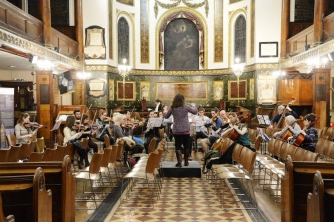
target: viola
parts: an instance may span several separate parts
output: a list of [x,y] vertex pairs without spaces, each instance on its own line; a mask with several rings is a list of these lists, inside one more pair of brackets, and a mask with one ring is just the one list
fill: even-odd
[[77,124],[77,125],[72,126],[72,129],[77,130],[85,130],[86,128],[86,126],[81,124]]
[[29,123],[24,123],[24,126],[27,128],[32,128],[30,127],[39,128],[41,126],[44,128],[48,128],[48,126],[42,125],[36,122],[27,122]]

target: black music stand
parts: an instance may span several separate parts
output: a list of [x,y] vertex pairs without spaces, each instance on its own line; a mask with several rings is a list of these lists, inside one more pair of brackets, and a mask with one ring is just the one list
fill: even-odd
[[59,128],[63,120],[61,117],[60,119],[56,120],[56,122],[53,127],[50,131],[54,131],[55,137],[55,143],[57,143],[58,145],[62,145],[60,144],[58,144],[57,138],[57,131]]

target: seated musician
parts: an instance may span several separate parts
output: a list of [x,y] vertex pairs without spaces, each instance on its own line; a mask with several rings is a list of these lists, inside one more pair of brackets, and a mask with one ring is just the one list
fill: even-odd
[[137,143],[141,145],[143,145],[143,140],[137,136],[139,136],[139,131],[135,129],[138,127],[142,127],[144,123],[138,120],[135,122],[134,118],[131,118],[131,113],[130,111],[126,111],[125,118],[122,125],[123,131],[125,136],[131,136],[133,140]]
[[300,147],[306,150],[308,150],[312,152],[315,152],[315,148],[318,141],[318,132],[316,128],[314,126],[316,119],[316,118],[315,114],[312,113],[307,115],[304,118],[304,129],[299,132],[304,135],[304,139]]
[[97,127],[93,127],[92,124],[89,124],[89,120],[90,120],[88,115],[87,114],[83,114],[82,117],[82,125],[84,126],[84,130],[82,132],[82,137],[81,135],[80,139],[85,138],[89,138],[88,143],[88,147],[93,149],[93,152],[96,153],[98,152],[98,148],[97,144],[92,141],[91,136],[95,134],[98,130],[96,123],[95,126]]
[[204,154],[206,154],[211,146],[217,139],[219,139],[221,132],[221,128],[223,124],[222,119],[217,115],[226,115],[226,112],[223,112],[219,113],[219,109],[217,108],[213,108],[211,111],[212,118],[210,123],[203,126],[207,127],[212,126],[212,135],[207,138],[201,140],[200,143]]
[[22,113],[17,121],[17,125],[16,123],[14,130],[15,130],[16,142],[16,144],[25,143],[27,143],[31,138],[32,137],[36,135],[39,128],[43,127],[43,125],[39,125],[39,127],[33,130],[32,129],[28,124],[30,121],[30,115],[27,113]]
[[146,121],[145,128],[144,126],[145,137],[144,146],[146,153],[148,153],[148,149],[150,141],[155,137],[159,138],[159,128],[154,126],[150,125],[149,120],[151,118],[155,118],[155,114],[154,111],[150,111],[149,116],[149,117]]
[[75,122],[79,124],[80,124],[81,119],[81,115],[80,110],[76,109],[73,111],[73,114],[75,118]]
[[230,146],[222,155],[219,159],[209,161],[206,165],[207,169],[211,169],[213,163],[214,164],[226,164],[224,163],[232,164],[232,156],[234,148],[236,144],[240,144],[250,149],[255,152],[255,149],[251,148],[250,145],[248,129],[246,125],[245,126],[246,119],[241,115],[237,116],[237,114],[233,112],[228,115],[230,120],[229,127],[230,130],[232,130],[236,131],[238,135],[236,139]]
[[288,115],[290,116],[285,117],[285,126],[281,131],[273,133],[273,137],[280,137],[284,136],[286,132],[290,131],[292,133],[292,137],[288,136],[287,138],[281,138],[284,139],[290,140],[293,136],[295,138],[300,134],[301,130],[300,126],[296,123],[296,119],[292,115]]
[[[278,112],[271,121],[271,126],[270,124],[269,128],[273,128],[274,123],[278,124],[278,123],[282,117],[282,115],[284,111],[285,107],[282,105],[281,105],[277,108],[277,112]],[[290,110],[290,113],[285,113],[285,117],[291,115],[295,118],[299,118],[298,117],[297,113],[290,108],[288,104],[286,108],[289,112]]]
[[77,140],[82,136],[82,133],[79,128],[78,130],[72,129],[75,128],[75,118],[76,117],[68,115],[66,120],[65,127],[63,131],[64,137],[64,145],[66,145],[68,143],[72,143],[73,145],[73,147],[77,152],[79,156],[78,166],[80,170],[81,169],[85,166],[84,165],[83,161],[85,160],[85,165],[89,167],[89,163],[87,153],[89,152],[89,148],[87,148],[88,152],[84,149],[82,148],[80,144]]
[[[163,125],[166,126],[166,130],[168,133],[168,138],[171,142],[173,138],[172,130],[172,127],[171,126],[173,122],[173,115],[172,115],[168,118],[163,118]],[[163,111],[162,114],[163,116],[163,112],[167,112],[169,108],[168,107],[167,105],[163,105],[162,107]]]
[[[111,137],[109,130],[113,128],[113,125],[105,122],[107,120],[108,122],[107,111],[103,109],[102,109],[100,110],[99,111],[99,118],[96,119],[96,124],[99,125],[99,129],[96,133],[96,139],[102,142],[104,142],[104,135],[108,135],[110,140],[110,144],[113,145],[115,143],[115,139]],[[103,147],[106,148],[104,143]]]
[[[126,136],[124,133],[124,131],[121,126],[123,126],[122,125],[126,119],[126,116],[122,114],[119,113],[115,113],[113,117],[114,124],[113,127],[112,136],[115,140],[126,137]],[[137,145],[131,150],[131,154],[140,153],[143,151],[142,147]]]

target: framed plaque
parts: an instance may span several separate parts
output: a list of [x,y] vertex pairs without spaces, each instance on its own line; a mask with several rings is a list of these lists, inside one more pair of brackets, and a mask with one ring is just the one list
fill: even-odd
[[214,101],[218,101],[222,100],[224,95],[223,91],[224,87],[224,82],[222,81],[214,81],[213,84],[213,91]]
[[228,81],[228,100],[246,100],[247,94],[247,81],[245,80],[240,80],[238,81]]
[[207,95],[208,83],[206,82],[157,82],[156,85],[156,94],[155,98],[159,98],[159,99],[164,101],[167,100],[173,100],[174,96],[179,93],[183,94],[186,99],[189,100],[206,100],[208,99]]
[[278,57],[278,42],[260,42],[259,45],[259,57]]
[[140,99],[143,100],[150,101],[150,82],[146,82],[142,81],[144,82],[140,82]]
[[123,84],[123,81],[117,81],[117,100],[130,101],[134,101],[136,96],[135,93],[135,82],[125,82],[125,84]]
[[105,96],[106,92],[106,84],[105,80],[101,79],[92,79],[88,81],[87,80],[87,85],[88,95],[94,97],[98,98],[101,97]]

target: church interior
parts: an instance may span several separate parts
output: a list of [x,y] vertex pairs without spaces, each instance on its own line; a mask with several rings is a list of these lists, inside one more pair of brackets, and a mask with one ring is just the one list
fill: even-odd
[[[0,0],[0,207],[0,221],[227,221],[327,221],[334,215],[330,210],[334,203],[334,163],[334,30],[334,0],[73,0]],[[64,141],[68,117],[80,112],[80,124],[85,113],[93,124],[101,115],[107,117],[102,126],[113,124],[117,115],[130,113],[132,130],[149,118],[153,110],[158,119],[159,104],[170,107],[178,94],[183,94],[186,105],[199,107],[212,122],[216,121],[212,110],[225,110],[228,119],[234,111],[243,118],[250,144],[248,149],[235,145],[233,152],[233,165],[214,165],[205,172],[207,153],[202,147],[201,138],[190,135],[191,144],[189,166],[173,167],[178,159],[170,124],[162,129],[154,143],[149,141],[149,152],[136,154],[126,149],[130,147],[126,139],[114,142],[104,139],[91,138],[99,151],[87,151],[88,168],[81,168],[82,157]],[[313,153],[306,151],[296,144],[288,143],[294,134],[284,141],[276,137],[279,130],[289,128],[287,115],[292,115],[302,132],[307,131],[309,113],[316,117],[311,126],[318,131]],[[28,133],[37,130],[29,143],[17,143],[16,127],[26,113],[30,118]],[[221,137],[217,143],[222,156],[232,143],[229,137]],[[135,135],[143,145],[147,138],[143,130]],[[285,111],[277,123],[272,122],[282,106]],[[83,139],[78,146],[91,148]],[[208,129],[209,136],[213,133],[214,122]],[[196,123],[190,119],[190,128]]]

